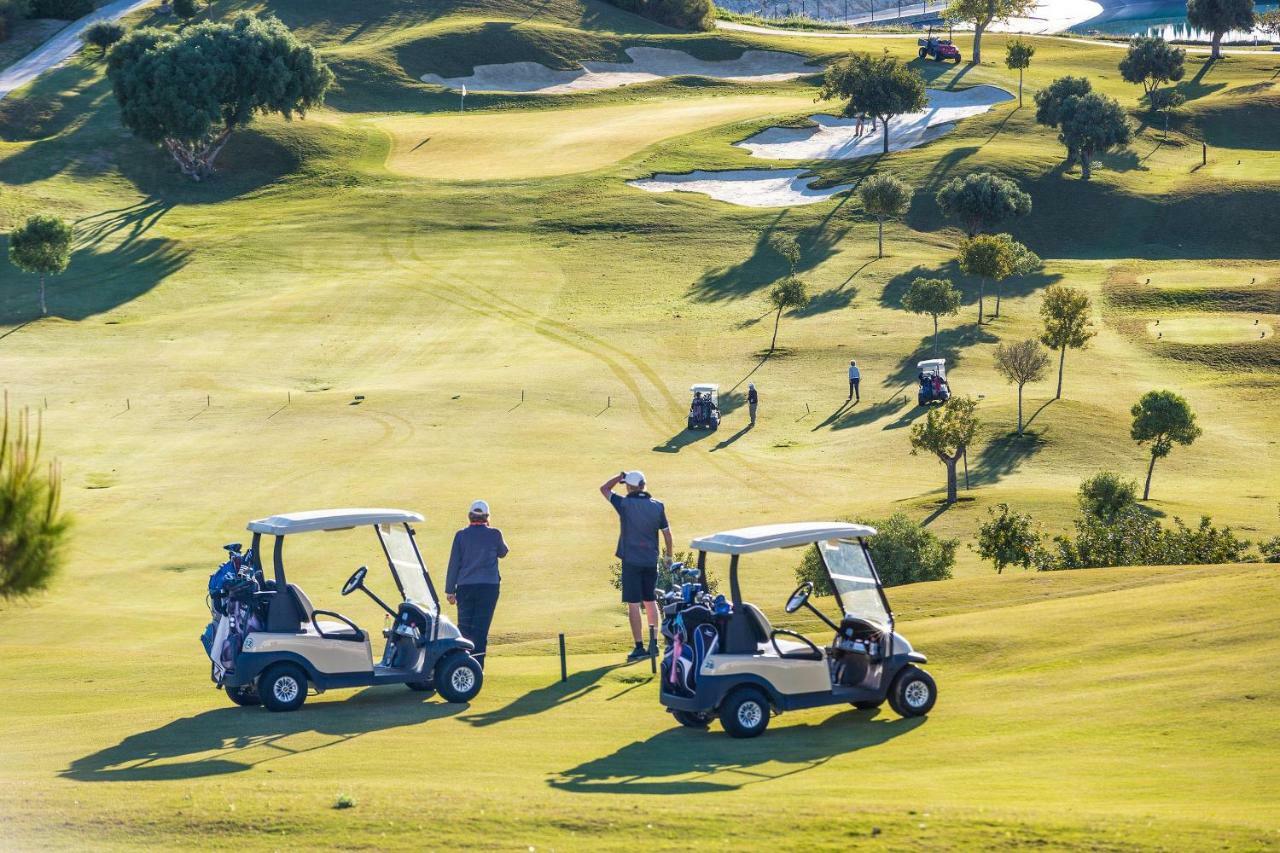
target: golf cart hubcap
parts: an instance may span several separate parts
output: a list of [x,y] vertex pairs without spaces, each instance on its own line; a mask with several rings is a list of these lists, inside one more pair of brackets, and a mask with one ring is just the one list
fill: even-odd
[[924,706],[928,701],[930,695],[930,691],[927,685],[922,681],[917,680],[910,683],[906,688],[904,692],[904,697],[907,704],[913,708],[918,708]]
[[753,701],[749,701],[740,705],[737,711],[737,719],[740,724],[747,728],[754,728],[760,724],[763,716],[763,710],[759,704]]
[[456,691],[465,693],[474,687],[475,677],[473,672],[467,667],[459,667],[453,671],[450,677],[451,685]]
[[293,677],[287,676],[283,676],[275,681],[272,689],[274,697],[281,702],[289,702],[296,698],[299,689],[297,681]]

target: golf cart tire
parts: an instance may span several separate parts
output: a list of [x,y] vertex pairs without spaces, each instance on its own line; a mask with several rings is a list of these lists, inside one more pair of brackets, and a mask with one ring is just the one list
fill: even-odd
[[740,687],[732,692],[721,706],[719,714],[720,721],[725,730],[731,737],[744,739],[757,737],[765,731],[768,726],[771,710],[769,700],[760,690],[750,687]]
[[672,715],[682,726],[695,729],[706,730],[709,726],[713,718],[713,715],[696,712],[677,710],[673,710]]
[[417,682],[406,682],[406,687],[413,691],[428,694],[423,698],[428,698],[436,693],[436,689],[434,683],[430,681],[419,681]]
[[233,688],[227,688],[225,691],[230,701],[239,706],[245,707],[260,706],[262,702],[253,683],[239,687]]
[[925,48],[921,48],[918,52],[919,58],[924,59],[927,55],[927,51]]
[[305,701],[307,693],[307,676],[300,667],[291,663],[277,663],[267,668],[260,678],[258,684],[258,694],[264,706],[271,712],[288,712],[298,710]]
[[914,666],[906,666],[895,678],[888,694],[888,700],[892,710],[903,717],[918,717],[927,715],[936,702],[937,694],[936,683],[927,672]]
[[464,653],[454,653],[445,657],[437,664],[434,683],[442,698],[451,703],[467,703],[479,693],[483,683],[483,670],[473,658]]
[[849,703],[855,708],[861,710],[871,710],[880,708],[884,703],[885,700],[881,699],[882,700],[868,700]]

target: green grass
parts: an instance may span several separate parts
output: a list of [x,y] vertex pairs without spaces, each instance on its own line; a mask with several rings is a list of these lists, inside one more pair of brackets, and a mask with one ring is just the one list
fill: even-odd
[[[1199,326],[1252,316],[1277,328],[1277,141],[1265,132],[1277,89],[1273,57],[1188,58],[1187,104],[1165,140],[1115,71],[1116,49],[1038,39],[1029,92],[1064,73],[1085,74],[1143,124],[1131,151],[1107,158],[1089,184],[1061,169],[1062,147],[1015,102],[963,122],[937,142],[871,162],[803,164],[833,183],[889,170],[918,187],[908,216],[886,228],[886,258],[875,259],[875,227],[852,198],[790,210],[740,209],[688,194],[649,195],[624,184],[652,172],[771,166],[731,144],[763,128],[824,110],[810,81],[749,86],[685,79],[577,95],[469,95],[467,106],[416,76],[532,57],[555,65],[648,43],[731,57],[747,47],[793,50],[817,61],[853,47],[911,55],[911,41],[676,34],[595,1],[445,3],[281,0],[267,4],[215,2],[212,14],[267,6],[322,49],[340,77],[329,106],[302,121],[260,120],[231,140],[214,181],[195,185],[122,128],[100,61],[75,60],[0,103],[0,233],[35,211],[76,219],[78,240],[69,272],[50,280],[51,319],[37,320],[35,279],[0,265],[0,371],[14,404],[39,409],[77,526],[66,571],[48,594],[0,610],[0,846],[490,846],[499,847],[733,846],[779,837],[791,848],[1081,847],[1112,848],[1276,847],[1274,572],[1264,568],[1132,569],[996,577],[967,545],[995,502],[1026,508],[1052,533],[1070,528],[1079,480],[1105,467],[1140,477],[1147,454],[1128,439],[1129,406],[1150,388],[1177,389],[1198,411],[1205,435],[1158,464],[1151,509],[1191,521],[1206,513],[1257,540],[1276,535],[1275,342],[1152,341],[1147,325],[1166,316]],[[756,521],[905,513],[962,542],[956,580],[890,591],[909,637],[929,654],[944,699],[925,723],[827,709],[782,717],[768,737],[748,745],[672,731],[650,684],[610,668],[625,647],[624,618],[607,583],[616,522],[594,488],[621,467],[642,467],[669,508],[677,539]],[[392,690],[329,694],[291,718],[223,707],[198,646],[206,573],[251,516],[322,505],[403,505],[426,513],[420,541],[434,570],[473,498],[487,497],[511,545],[489,684],[469,709]],[[912,278],[954,274],[967,300],[941,336],[956,391],[983,397],[964,502],[941,508],[942,468],[909,452],[914,362],[931,351],[931,323],[898,307]],[[954,270],[956,235],[931,200],[941,183],[980,167],[1017,177],[1036,205],[1011,231],[1046,259],[1044,272],[1006,285],[1000,319],[975,326],[977,283]],[[1012,437],[1017,397],[991,366],[995,344],[1036,334],[1041,289],[1060,281],[1094,296],[1096,339],[1068,355],[1064,400],[1052,401],[1053,377],[1027,387],[1028,436]],[[336,593],[373,544],[354,534],[291,544],[290,569],[314,600],[377,628],[374,606]],[[781,320],[781,352],[768,360],[767,286],[785,270],[765,245],[773,230],[797,235],[813,305]],[[727,419],[717,435],[682,432],[689,383],[719,381]],[[777,614],[796,556],[744,568],[749,597]],[[920,66],[934,86],[1016,85],[1002,65],[939,67]],[[855,357],[864,370],[863,403],[844,408],[844,366]],[[559,631],[569,634],[572,680],[561,688],[552,648]],[[747,379],[761,388],[761,423],[744,432]]]

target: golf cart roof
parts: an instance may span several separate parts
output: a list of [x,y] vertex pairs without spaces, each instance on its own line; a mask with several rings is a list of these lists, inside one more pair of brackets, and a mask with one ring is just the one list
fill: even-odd
[[692,540],[690,547],[694,550],[733,555],[752,553],[772,549],[796,547],[833,539],[854,539],[876,535],[876,529],[863,525],[829,521],[825,522],[807,522],[761,525],[722,532]]
[[918,362],[917,367],[923,370],[923,369],[930,368],[941,369],[945,368],[946,360],[943,358],[936,358],[934,359],[929,359]]
[[718,392],[718,384],[710,383],[698,383],[691,386],[691,392],[697,393],[698,392]]
[[342,530],[360,526],[424,521],[422,515],[407,510],[383,508],[347,508],[315,510],[278,514],[266,518],[250,521],[246,528],[252,532],[279,536],[307,532]]

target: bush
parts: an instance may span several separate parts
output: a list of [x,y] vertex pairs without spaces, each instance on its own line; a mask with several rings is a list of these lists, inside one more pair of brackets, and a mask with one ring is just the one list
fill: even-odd
[[1041,533],[1030,515],[1013,511],[1004,502],[988,509],[991,520],[981,526],[978,539],[978,553],[982,558],[991,560],[999,575],[1005,566],[1020,565],[1024,570],[1033,567],[1043,569],[1049,564],[1049,556],[1041,544]]
[[94,6],[92,0],[32,0],[29,16],[33,18],[49,18],[69,20],[75,20],[93,12]]
[[[957,540],[940,538],[902,513],[896,513],[887,519],[857,521],[877,528],[878,534],[868,539],[869,552],[885,587],[911,583],[946,579],[952,576]],[[795,574],[798,583],[813,582],[815,595],[829,595],[833,593],[827,574],[816,548],[807,548]]]
[[[656,587],[657,591],[660,595],[670,589],[672,585],[670,574],[661,568],[658,572]],[[610,583],[614,589],[621,590],[622,585],[621,578],[622,567],[620,562],[614,562],[610,567]],[[691,568],[696,566],[696,554],[688,551],[674,553],[673,558],[675,563],[682,563]],[[708,570],[708,591],[713,595],[718,594],[720,585],[719,580]]]
[[715,7],[711,0],[607,0],[617,7],[677,29],[704,31],[710,30],[714,27]]
[[1136,490],[1136,482],[1124,479],[1120,475],[1107,471],[1103,471],[1081,482],[1077,499],[1085,515],[1097,518],[1105,522],[1115,519],[1119,514],[1137,503]]
[[199,8],[197,0],[173,0],[172,5],[173,14],[184,20],[189,20],[195,17],[199,12]]
[[104,55],[109,48],[124,37],[126,31],[123,25],[114,21],[100,21],[87,28],[81,37],[84,43],[98,48]]

